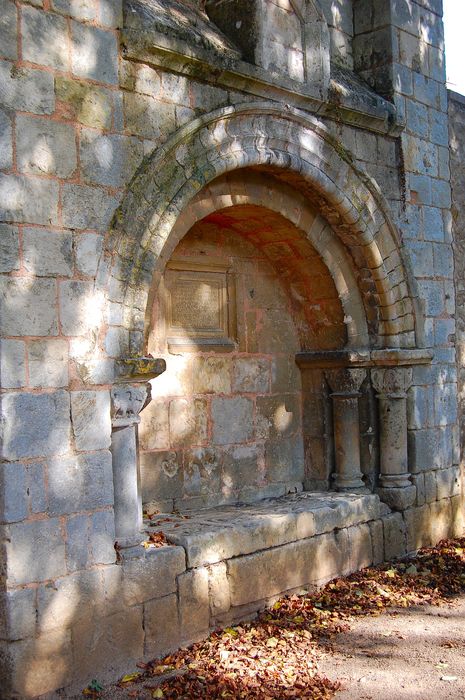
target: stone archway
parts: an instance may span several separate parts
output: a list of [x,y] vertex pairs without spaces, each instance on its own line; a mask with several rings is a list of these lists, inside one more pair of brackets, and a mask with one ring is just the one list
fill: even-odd
[[[167,263],[179,242],[196,222],[217,211],[240,205],[262,206],[284,217],[301,230],[326,263],[343,307],[347,329],[347,343],[329,353],[304,353],[299,366],[324,374],[334,394],[336,482],[340,488],[362,488],[358,440],[358,389],[366,374],[364,367],[405,366],[424,360],[416,351],[417,337],[421,337],[421,317],[416,311],[412,285],[403,261],[397,233],[390,220],[382,197],[374,182],[355,167],[350,156],[316,120],[297,110],[283,111],[274,104],[261,103],[219,110],[182,128],[147,160],[133,182],[115,220],[114,230],[108,239],[98,281],[108,288],[109,299],[120,311],[118,359],[142,357],[146,351],[153,295]],[[377,369],[376,388],[384,402],[386,420],[380,431],[385,455],[393,449],[399,424],[406,437],[406,392],[383,385],[384,369]],[[413,493],[408,470],[406,439],[395,459],[382,459],[381,489],[389,492],[390,503],[409,504]],[[393,384],[408,388],[408,370],[399,369]],[[344,429],[352,435],[349,446],[339,439]],[[309,209],[319,215],[308,218]],[[247,172],[247,181],[240,177]]]

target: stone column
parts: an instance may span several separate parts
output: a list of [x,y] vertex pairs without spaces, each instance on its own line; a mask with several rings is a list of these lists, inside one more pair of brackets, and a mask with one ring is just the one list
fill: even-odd
[[362,474],[360,464],[360,434],[358,401],[360,387],[366,375],[366,371],[362,369],[350,368],[342,368],[326,371],[326,376],[332,392],[334,441],[335,449],[336,471],[334,476],[336,491],[350,491],[364,489],[365,485],[362,479]]
[[408,462],[407,427],[407,391],[412,381],[412,369],[403,367],[376,369],[371,370],[371,380],[376,391],[379,404],[380,438],[380,486],[377,491],[381,499],[391,507],[397,510],[403,510],[413,504],[416,496],[416,490],[411,481]]
[[137,426],[140,421],[139,412],[151,401],[151,385],[147,383],[125,383],[113,385],[111,392],[112,437],[111,448],[113,460],[114,506],[116,540],[120,549],[124,549],[140,544],[143,538],[142,529],[142,505],[138,451]]

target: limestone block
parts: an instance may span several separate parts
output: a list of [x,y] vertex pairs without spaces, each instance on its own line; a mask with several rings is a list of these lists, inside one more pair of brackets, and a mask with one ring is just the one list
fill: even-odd
[[334,534],[326,534],[242,557],[238,557],[227,561],[231,595],[231,604],[235,606],[269,598],[295,588],[308,584],[321,584],[337,575],[342,569],[344,557],[348,556],[347,550],[342,552]]
[[[23,59],[31,62],[64,71],[69,70],[68,34],[67,23],[65,19],[52,13],[45,13],[38,9],[26,6],[23,10],[22,17]],[[43,37],[48,37],[47,42]]]
[[121,591],[126,605],[131,606],[151,600],[155,598],[160,598],[176,592],[176,578],[186,570],[185,555],[183,547],[166,547],[147,551],[145,557],[125,560],[123,564],[123,579]]
[[106,231],[114,212],[118,204],[117,198],[109,195],[101,188],[84,185],[67,184],[63,186],[63,225],[68,228],[83,229],[95,229],[99,231]]
[[61,76],[55,77],[55,92],[57,100],[64,103],[68,112],[71,112],[75,119],[82,124],[96,128],[102,128],[107,129],[111,127],[113,110],[111,93],[104,88],[95,85],[89,84]]
[[234,361],[233,370],[233,392],[240,392],[264,393],[269,391],[270,385],[270,366],[268,360],[257,358],[239,358]]
[[430,506],[427,504],[420,507],[411,508],[404,512],[404,518],[406,526],[407,545],[407,552],[410,553],[417,551],[421,547],[432,545],[431,536],[431,517]]
[[411,480],[416,489],[416,505],[421,506],[425,504],[425,474],[421,473],[419,474],[415,474],[411,476]]
[[298,404],[297,397],[293,395],[278,395],[276,396],[259,396],[256,400],[256,429],[257,437],[264,439],[289,437],[296,432],[300,425],[300,408]]
[[126,672],[136,660],[140,660],[143,655],[144,634],[142,605],[126,608],[114,614],[104,617],[95,617],[90,621],[82,619],[72,627],[72,635],[74,658],[79,659],[79,663],[75,670],[76,676],[83,688],[95,674],[95,669],[99,669],[99,678],[114,679]]
[[262,478],[259,468],[259,464],[261,456],[261,449],[255,445],[241,445],[232,447],[225,451],[222,476],[223,484],[222,489],[223,495],[228,496],[246,486],[256,485]]
[[55,101],[53,75],[46,71],[29,68],[16,69],[12,63],[3,60],[0,64],[0,90],[4,107],[14,110],[31,112],[37,114],[49,114],[54,111]]
[[368,523],[370,528],[373,551],[373,564],[376,565],[382,563],[384,560],[384,543],[383,524],[381,520],[373,520]]
[[257,328],[255,321],[255,314],[253,319],[247,316],[247,327],[248,337],[255,338],[256,348],[248,347],[249,352],[278,353],[288,354],[290,348],[295,348],[296,351],[299,346],[295,328],[291,320],[287,318],[283,318],[282,311],[276,310],[270,310],[263,318],[262,326]]
[[0,522],[5,522],[9,523],[23,520],[28,516],[27,483],[26,469],[24,465],[20,463],[0,463]]
[[81,571],[59,579],[51,583],[39,587],[37,591],[37,624],[39,633],[47,633],[55,629],[57,630],[70,627],[81,619],[90,621],[95,614],[98,602],[102,597],[102,582],[99,570]]
[[301,380],[300,371],[295,362],[295,355],[273,356],[271,370],[271,390],[275,393],[285,393],[298,391],[301,386]]
[[94,513],[91,517],[90,530],[90,544],[89,548],[90,554],[90,558],[93,564],[114,564],[116,560],[116,554],[114,545],[116,540],[115,529],[115,520],[113,510],[107,510]]
[[165,137],[174,130],[176,125],[175,118],[175,106],[171,104],[162,103],[149,96],[125,92],[123,97],[124,101],[124,109],[126,128],[129,133],[151,139],[157,139],[163,136]]
[[462,496],[455,496],[451,498],[451,510],[450,537],[462,537],[465,531],[465,518],[464,513],[463,500]]
[[92,0],[52,0],[52,7],[56,12],[82,20],[97,20],[97,13],[94,1]]
[[122,187],[132,178],[144,155],[143,146],[140,140],[119,135],[103,135],[92,129],[82,129],[80,145],[80,161],[83,180],[89,183],[93,183],[116,187]]
[[185,356],[171,355],[166,357],[166,371],[154,380],[152,385],[153,389],[153,396],[158,398],[165,397],[184,396],[192,393],[193,389],[192,367],[189,361]]
[[96,80],[100,82],[114,84],[118,84],[118,50],[116,36],[111,32],[88,25],[72,21],[72,72],[81,77]]
[[3,388],[19,388],[26,385],[25,358],[25,345],[23,341],[0,339],[0,369],[1,383]]
[[41,462],[36,463],[29,463],[27,466],[27,490],[29,497],[30,509],[33,514],[46,512],[47,506],[47,502],[45,481],[44,466]]
[[33,280],[22,278],[3,278],[0,283],[0,297],[2,321],[2,329],[5,334],[18,336],[25,335],[57,335],[57,317],[55,305],[56,297],[56,283],[52,280]]
[[58,183],[52,180],[33,177],[27,177],[20,175],[0,175],[0,216],[7,221],[44,225],[58,225]]
[[[11,120],[9,116],[2,110],[0,110],[0,169],[7,169],[12,168],[13,158],[12,127]],[[10,0],[6,0],[8,1],[10,4]]]
[[457,466],[446,469],[435,471],[437,490],[437,500],[440,501],[441,499],[450,498],[460,494],[460,468]]
[[405,487],[398,487],[386,488],[380,487],[375,490],[384,504],[385,502],[392,510],[403,511],[413,505],[416,500],[416,489],[414,485],[412,485]]
[[93,283],[74,280],[60,282],[59,290],[59,307],[61,328],[64,335],[72,336],[85,335],[100,324],[102,316],[102,298],[95,292]]
[[17,150],[18,168],[21,172],[54,175],[61,178],[71,177],[76,168],[77,163],[76,150],[76,137],[74,127],[68,124],[41,117],[32,117],[20,114],[17,118]]
[[425,499],[426,503],[430,503],[435,501],[437,497],[436,471],[428,471],[424,473],[425,489]]
[[178,577],[179,617],[181,634],[183,643],[193,641],[201,638],[207,636],[209,629],[209,598],[208,575],[208,570],[204,567],[185,572]]
[[168,403],[163,400],[154,400],[141,412],[141,422],[138,429],[139,435],[139,442],[141,449],[145,450],[164,449],[169,448],[169,431],[168,408]]
[[54,232],[42,229],[25,228],[23,231],[23,255],[24,265],[27,270],[37,276],[50,276],[54,275],[65,276],[70,276],[73,272],[73,263],[72,234],[68,232]]
[[75,362],[75,366],[76,372],[84,384],[97,385],[102,384],[109,384],[113,382],[114,376],[114,361],[110,359],[106,360],[90,360],[78,362]]
[[303,481],[304,477],[304,461],[303,442],[301,436],[295,438],[267,441],[265,447],[265,456],[266,472],[268,480],[281,482],[290,480]]
[[79,515],[68,518],[66,525],[66,555],[68,571],[73,572],[86,568],[90,559],[89,550],[89,517],[86,515]]
[[3,591],[0,595],[0,639],[19,640],[34,634],[36,625],[36,592],[32,589],[16,589],[18,590]]
[[111,454],[107,451],[102,450],[99,452],[76,456],[68,456],[50,459],[48,473],[49,512],[54,515],[60,515],[109,506],[113,505],[113,479]]
[[105,26],[117,28],[122,26],[122,0],[100,0],[99,15],[100,23]]
[[250,440],[253,434],[253,403],[248,399],[240,397],[234,398],[214,398],[212,402],[213,440],[214,444],[227,444],[244,442]]
[[62,454],[69,450],[70,430],[70,421],[69,417],[70,405],[68,392],[59,391],[46,394],[13,393],[4,395],[2,399],[2,412],[6,419],[3,428],[3,458],[8,461],[12,461],[24,458],[32,458],[55,454]]
[[66,572],[65,557],[65,546],[61,532],[59,519],[52,518],[48,520],[28,521],[13,524],[8,527],[9,538],[6,543],[7,567],[7,576],[11,585],[19,585],[32,582],[47,580],[61,576]]
[[7,696],[29,699],[54,691],[58,688],[68,685],[72,681],[73,665],[73,657],[71,643],[71,633],[67,630],[57,630],[37,637],[29,638],[8,645],[3,652],[7,658],[6,666],[9,671],[9,675],[6,679],[6,688],[2,687]]
[[436,501],[430,504],[431,520],[431,537],[433,546],[442,539],[445,539],[451,536],[452,510],[450,497],[439,501]]
[[0,5],[0,33],[2,37],[2,42],[0,50],[0,54],[3,58],[7,58],[15,60],[17,57],[17,25],[16,8],[14,4],[11,0],[1,0]]
[[169,411],[169,429],[171,446],[175,447],[182,446],[198,445],[204,443],[207,438],[208,417],[207,410],[207,402],[203,399],[197,398],[193,400],[189,399],[175,399],[170,402]]
[[370,525],[366,524],[355,525],[347,529],[349,552],[350,550],[350,564],[349,562],[350,571],[357,571],[372,565],[374,560]]
[[181,637],[178,616],[178,601],[176,593],[167,596],[149,601],[144,606],[145,651],[145,654],[158,658],[179,647],[181,643]]
[[197,447],[190,450],[186,450],[184,454],[184,490],[187,496],[193,496],[215,494],[219,492],[221,484],[221,469],[224,457],[223,453],[219,450],[212,448]]
[[197,358],[194,364],[193,370],[194,392],[202,394],[208,393],[219,394],[227,394],[231,393],[231,359],[222,357],[209,357],[205,358]]
[[18,227],[7,224],[0,224],[0,272],[10,272],[19,269],[19,250]]
[[182,487],[181,454],[173,450],[159,452],[141,453],[140,458],[141,479],[142,487],[142,497],[144,503],[150,500],[161,501],[182,496]]
[[118,358],[125,355],[129,352],[129,335],[126,329],[122,327],[110,327],[105,337],[105,350],[110,357]]
[[82,274],[92,276],[96,274],[98,265],[102,251],[103,243],[102,235],[88,233],[90,234],[86,234],[76,235],[75,240],[75,244],[76,266],[78,271]]
[[111,443],[110,395],[108,390],[94,392],[86,391],[71,392],[71,417],[76,446],[77,450],[96,450],[109,448]]
[[394,513],[383,516],[384,546],[384,558],[386,562],[406,555],[406,530],[405,523],[401,514],[399,513]]
[[225,613],[230,609],[231,605],[229,586],[229,582],[227,576],[227,567],[225,562],[220,562],[208,567],[208,579],[209,595],[210,613],[212,618]]
[[30,387],[63,387],[68,385],[68,343],[62,339],[57,338],[55,339],[39,340],[30,342],[28,348],[29,378]]

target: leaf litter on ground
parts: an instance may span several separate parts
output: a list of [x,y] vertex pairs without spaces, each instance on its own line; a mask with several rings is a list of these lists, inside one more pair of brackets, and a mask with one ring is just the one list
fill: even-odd
[[[253,621],[214,631],[207,639],[151,662],[139,664],[140,673],[123,677],[118,685],[128,689],[128,697],[180,700],[198,699],[209,700],[223,699],[280,700],[325,700],[334,696],[340,685],[318,674],[318,656],[322,649],[327,649],[335,635],[349,629],[351,618],[363,615],[379,615],[386,609],[430,604],[439,605],[446,603],[450,597],[465,592],[465,537],[454,540],[443,540],[435,547],[421,549],[415,557],[368,568],[343,578],[334,579],[317,592],[305,595],[294,595],[280,599],[257,616]],[[99,697],[99,689],[90,687],[83,692],[88,696]],[[453,677],[444,676],[450,683]]]

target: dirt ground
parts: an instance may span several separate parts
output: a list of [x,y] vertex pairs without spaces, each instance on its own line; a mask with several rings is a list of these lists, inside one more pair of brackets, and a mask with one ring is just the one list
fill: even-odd
[[340,680],[342,688],[335,696],[335,700],[440,700],[465,698],[465,596],[461,596],[449,603],[441,606],[421,606],[405,609],[391,609],[376,617],[369,616],[354,620],[348,632],[337,635],[331,642],[332,651],[323,655],[318,662],[319,672],[332,680]]

